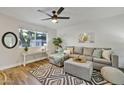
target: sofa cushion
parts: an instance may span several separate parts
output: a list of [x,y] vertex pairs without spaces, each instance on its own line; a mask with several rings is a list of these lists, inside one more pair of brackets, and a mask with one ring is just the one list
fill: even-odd
[[102,49],[94,49],[93,53],[93,57],[100,58],[102,57]]
[[74,54],[82,54],[83,48],[81,47],[74,47]]
[[79,57],[81,55],[79,54],[70,54],[69,57],[74,58],[75,57]]
[[83,55],[90,56],[92,56],[94,49],[95,48],[84,48],[83,51]]
[[100,58],[93,58],[93,62],[95,62],[103,64],[108,64],[108,65],[112,63],[106,59]]
[[64,46],[64,48],[62,49],[66,50],[70,50],[70,53],[73,54],[74,50],[74,46]]
[[73,54],[74,50],[74,48],[72,47],[68,47],[67,50],[70,50],[70,53]]
[[90,56],[85,56],[86,58],[86,60],[91,61],[94,59]]
[[68,54],[64,54],[64,58],[65,60],[69,58],[69,55]]
[[51,54],[49,57],[49,58],[54,60],[56,63],[60,61],[64,60],[64,53],[54,53],[56,54]]
[[107,59],[109,62],[110,60],[110,59],[112,51],[110,50],[108,50],[102,49],[102,58]]

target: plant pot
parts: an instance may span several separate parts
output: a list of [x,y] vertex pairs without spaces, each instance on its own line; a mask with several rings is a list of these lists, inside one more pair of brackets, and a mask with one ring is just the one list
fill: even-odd
[[28,51],[28,47],[25,47],[24,50],[26,53]]

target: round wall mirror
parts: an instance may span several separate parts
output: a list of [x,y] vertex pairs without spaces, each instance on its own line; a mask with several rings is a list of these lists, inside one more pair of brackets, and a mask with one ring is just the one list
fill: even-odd
[[8,32],[4,34],[2,38],[2,42],[5,47],[10,49],[15,47],[17,43],[18,39],[17,41],[17,36],[12,32]]

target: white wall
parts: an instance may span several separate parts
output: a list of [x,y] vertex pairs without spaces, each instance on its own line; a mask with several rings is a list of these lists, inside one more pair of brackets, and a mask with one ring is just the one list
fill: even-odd
[[[2,37],[4,33],[9,31],[14,32],[18,37],[19,35],[19,30],[18,32],[19,27],[21,27],[32,30],[36,31],[40,31],[47,32],[48,34],[49,41],[48,42],[48,47],[49,51],[52,51],[50,52],[54,51],[54,48],[52,42],[51,42],[53,37],[56,37],[56,30],[52,29],[42,26],[40,26],[32,24],[17,20],[13,18],[0,14],[0,40],[2,40]],[[21,48],[19,48],[19,44],[18,43],[16,47],[12,49],[8,49],[4,47],[1,41],[0,42],[0,69],[2,69],[15,66],[21,63],[22,63],[22,52],[25,51]],[[33,51],[40,50],[40,48],[31,48],[28,50]]]
[[[62,37],[62,38],[64,41],[64,45],[84,46],[97,47],[108,47],[112,48],[115,52],[115,53],[119,55],[119,65],[122,67],[124,67],[124,15],[118,15],[120,16],[115,16],[108,18],[98,20],[86,21],[79,24],[74,25],[69,27],[65,27],[64,29],[58,29],[58,36]],[[79,43],[78,41],[80,33],[84,33],[82,32],[94,32],[95,34],[95,43]]]

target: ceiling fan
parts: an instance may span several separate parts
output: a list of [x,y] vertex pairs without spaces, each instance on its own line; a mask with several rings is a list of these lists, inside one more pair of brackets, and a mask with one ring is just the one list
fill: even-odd
[[52,13],[54,15],[51,15],[41,10],[36,10],[39,12],[46,14],[48,16],[50,17],[48,18],[42,19],[40,19],[44,21],[47,20],[52,20],[53,23],[58,23],[58,19],[70,19],[70,17],[65,17],[57,16],[61,14],[64,9],[65,8],[61,7],[58,9],[58,11],[53,10]]

